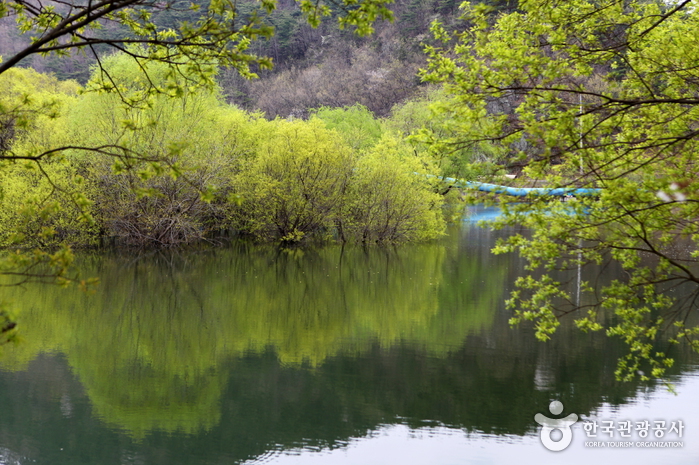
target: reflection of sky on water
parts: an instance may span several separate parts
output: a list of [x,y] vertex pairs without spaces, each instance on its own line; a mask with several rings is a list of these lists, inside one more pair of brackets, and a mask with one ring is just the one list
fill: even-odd
[[501,215],[501,211],[500,207],[494,206],[475,205],[467,207],[467,214],[464,216],[463,221],[465,223],[476,223],[480,221],[490,221],[494,220]]
[[[681,441],[683,448],[599,448],[585,447],[585,441],[639,441],[637,437],[619,439],[617,431],[614,438],[602,437],[598,432],[598,439],[587,439],[580,421],[574,427],[573,443],[562,452],[551,452],[545,449],[536,436],[497,436],[474,433],[468,434],[461,430],[445,427],[412,429],[404,425],[384,425],[363,438],[351,439],[346,447],[324,451],[295,449],[268,454],[244,464],[303,465],[382,465],[389,464],[412,465],[471,465],[494,464],[541,465],[555,464],[578,465],[612,464],[655,465],[662,464],[683,465],[696,464],[699,460],[699,375],[695,372],[675,381],[677,396],[665,390],[646,393],[641,391],[632,403],[613,408],[606,404],[590,420],[634,421],[682,420],[685,427],[683,437],[678,439],[674,433],[661,439],[647,438],[642,441]],[[542,412],[547,413],[547,406],[542,406]]]

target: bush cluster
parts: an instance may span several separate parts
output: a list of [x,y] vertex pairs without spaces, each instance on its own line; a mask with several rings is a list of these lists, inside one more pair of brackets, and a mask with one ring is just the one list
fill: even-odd
[[26,115],[17,115],[5,154],[10,159],[0,170],[0,242],[4,245],[49,246],[58,242],[85,245],[107,241],[139,245],[173,245],[211,238],[220,232],[249,234],[259,239],[294,242],[316,238],[366,242],[390,242],[430,239],[443,233],[442,199],[426,177],[415,174],[434,171],[428,156],[414,151],[399,133],[392,134],[365,108],[319,109],[307,120],[267,119],[226,104],[216,86],[191,85],[184,76],[171,76],[164,66],[148,64],[147,74],[124,55],[114,55],[105,59],[84,89],[26,69],[1,76],[0,103],[7,108],[20,99]]

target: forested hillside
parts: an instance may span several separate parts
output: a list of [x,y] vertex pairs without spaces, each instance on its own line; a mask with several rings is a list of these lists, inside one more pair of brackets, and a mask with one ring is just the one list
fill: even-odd
[[[423,45],[432,41],[428,26],[436,19],[448,25],[457,25],[459,0],[398,0],[392,6],[395,21],[379,21],[372,36],[361,37],[348,28],[340,30],[335,21],[325,21],[313,29],[304,18],[298,3],[291,0],[279,1],[276,9],[263,20],[275,30],[270,39],[257,39],[250,48],[254,53],[272,58],[274,66],[272,70],[258,70],[259,79],[245,79],[234,69],[220,69],[219,80],[226,100],[248,110],[262,110],[269,119],[278,116],[307,117],[311,108],[348,106],[359,102],[378,116],[387,116],[395,104],[415,95],[421,85],[416,71],[426,63]],[[89,79],[95,60],[90,51],[81,50],[65,55],[31,56],[21,63],[43,73],[52,73],[60,80],[73,79],[84,85]],[[152,21],[160,27],[176,27],[184,22],[195,22],[199,13],[189,8],[191,1],[174,1],[169,8],[154,13]],[[0,57],[13,55],[29,43],[29,36],[19,34],[13,15],[0,18]],[[242,16],[250,12],[257,2],[248,1],[237,4]],[[503,11],[512,9],[513,0],[493,0],[493,4]],[[123,26],[106,22],[102,33],[108,36]],[[96,45],[95,51],[107,53],[107,48]]]

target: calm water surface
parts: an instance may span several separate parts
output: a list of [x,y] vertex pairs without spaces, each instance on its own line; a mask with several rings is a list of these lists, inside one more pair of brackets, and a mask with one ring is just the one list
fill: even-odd
[[[313,250],[288,250],[240,244],[224,249],[134,255],[85,255],[79,259],[84,275],[101,277],[101,284],[92,294],[46,287],[5,290],[2,298],[20,305],[23,344],[6,349],[0,359],[0,464],[437,464],[545,464],[549,463],[684,464],[699,463],[699,380],[696,357],[682,348],[672,350],[677,362],[671,373],[677,396],[655,382],[618,384],[614,379],[615,360],[623,348],[602,336],[581,334],[565,322],[552,342],[537,343],[530,328],[510,329],[504,302],[524,264],[515,256],[491,256],[493,241],[509,232],[493,232],[466,224],[439,243],[385,249],[331,246]],[[588,439],[580,421],[573,426],[573,441],[565,451],[554,453],[543,448],[534,414],[546,414],[551,400],[564,402],[564,415],[575,412],[581,419],[614,422],[613,438],[598,429],[597,438]],[[668,431],[662,438],[620,437],[620,421],[683,421],[682,437]],[[681,441],[682,448],[609,447],[609,443],[642,441]],[[615,270],[582,270],[581,279],[613,280]],[[589,447],[588,441],[607,442],[607,447]],[[569,284],[573,290],[579,275],[572,272]]]

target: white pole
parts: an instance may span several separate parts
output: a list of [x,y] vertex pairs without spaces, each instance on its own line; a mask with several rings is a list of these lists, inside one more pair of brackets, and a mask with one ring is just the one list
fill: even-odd
[[582,100],[582,94],[579,94],[579,142],[580,154],[579,158],[580,170],[580,175],[582,176],[584,172],[583,165],[583,156],[582,152],[583,146],[583,128],[582,115],[583,111]]

